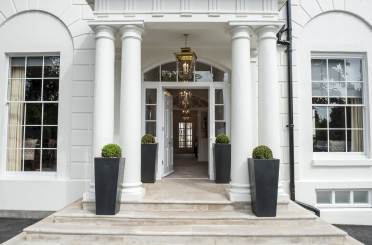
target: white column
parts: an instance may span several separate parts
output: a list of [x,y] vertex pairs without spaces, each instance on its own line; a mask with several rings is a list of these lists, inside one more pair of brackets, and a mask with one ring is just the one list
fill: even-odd
[[[114,84],[115,56],[115,30],[109,26],[98,26],[95,28],[96,36],[96,45],[95,68],[94,102],[93,135],[93,150],[92,148],[93,157],[100,157],[102,147],[106,144],[113,143],[114,139]],[[94,170],[94,165],[92,162],[91,175],[91,181],[88,193],[84,193],[84,201],[95,201]]]
[[124,180],[122,188],[122,200],[140,200],[144,195],[144,189],[141,182],[141,97],[141,46],[143,29],[136,25],[126,25],[121,28],[122,50],[121,83],[120,116],[120,143],[123,148],[123,155],[125,159],[125,163]]
[[[275,26],[265,26],[257,29],[259,51],[258,58],[259,66],[258,77],[259,83],[258,122],[258,131],[259,129],[258,140],[260,145],[266,145],[272,149],[274,158],[281,158],[280,137],[281,132],[280,109],[280,89],[278,79],[277,48],[277,39],[276,34],[279,29]],[[281,183],[279,181],[278,201],[288,200],[288,195],[284,193]]]
[[236,26],[231,29],[232,47],[232,70],[231,93],[231,179],[230,200],[234,202],[250,201],[249,179],[248,170],[248,159],[252,146],[252,138],[253,136],[251,132],[252,126],[252,106],[250,102],[252,91],[250,52],[250,26]]

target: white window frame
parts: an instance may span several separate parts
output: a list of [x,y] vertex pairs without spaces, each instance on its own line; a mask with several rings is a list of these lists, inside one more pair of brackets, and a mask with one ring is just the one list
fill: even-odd
[[[370,159],[370,135],[369,120],[370,116],[369,109],[369,83],[368,74],[367,57],[365,53],[331,52],[312,52],[310,58],[310,81],[311,83],[310,88],[312,87],[312,83],[311,72],[312,71],[311,64],[311,59],[350,59],[355,58],[362,59],[363,71],[363,109],[364,113],[363,124],[363,128],[364,152],[312,152],[313,157],[312,162],[313,166],[358,166],[372,166],[372,159]],[[313,126],[312,124],[311,132],[313,132]],[[311,92],[311,100],[312,98],[312,90]],[[311,101],[311,107],[313,104]],[[311,137],[311,142],[313,143],[312,139]],[[310,145],[313,147],[313,144]]]
[[[60,119],[61,79],[62,64],[61,57],[61,53],[57,52],[48,52],[46,53],[26,53],[8,54],[6,58],[6,62],[7,68],[6,67],[5,86],[5,105],[4,116],[5,114],[4,126],[3,133],[4,131],[3,148],[2,150],[3,154],[3,158],[1,159],[3,163],[2,170],[4,177],[8,177],[13,179],[17,178],[28,179],[32,180],[36,177],[38,179],[46,179],[55,178],[59,176],[59,162],[58,157],[60,154]],[[58,101],[54,101],[54,103],[58,104],[58,121],[57,125],[52,125],[57,127],[57,149],[56,147],[57,154],[56,171],[45,172],[43,171],[7,171],[7,165],[8,134],[9,114],[9,109],[11,101],[8,100],[8,96],[10,87],[9,84],[9,80],[13,80],[10,78],[11,66],[10,68],[12,58],[21,57],[43,57],[43,70],[44,68],[44,57],[48,57],[51,56],[58,56],[60,59],[60,68],[59,72],[60,74],[59,78]],[[27,101],[17,101],[20,103],[24,103]],[[41,144],[40,150],[44,149]],[[39,102],[43,105],[43,100]],[[44,74],[42,74],[42,79],[43,81]]]
[[[372,190],[370,189],[316,189],[315,192],[315,202],[317,207],[322,208],[371,208],[372,206]],[[331,193],[331,203],[329,204],[325,204],[317,203],[317,192],[319,192],[320,191],[330,191]],[[336,203],[335,200],[335,192],[337,192],[338,191],[346,191],[350,192],[350,202],[348,203]],[[354,203],[354,192],[356,191],[367,191],[368,193],[368,203]]]

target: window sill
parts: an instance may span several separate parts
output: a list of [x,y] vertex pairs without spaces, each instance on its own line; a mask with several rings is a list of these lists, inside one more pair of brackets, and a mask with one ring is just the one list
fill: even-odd
[[355,154],[350,155],[346,154],[338,154],[334,153],[336,154],[314,154],[312,162],[312,166],[321,167],[372,167],[372,158],[368,158],[363,154]]

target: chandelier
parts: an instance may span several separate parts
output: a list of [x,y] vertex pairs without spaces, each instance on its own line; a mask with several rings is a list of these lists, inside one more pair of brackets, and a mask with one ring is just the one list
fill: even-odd
[[181,48],[181,52],[175,53],[178,69],[178,74],[179,80],[184,81],[188,81],[193,80],[193,73],[195,65],[197,58],[196,53],[189,47],[187,47],[187,43],[189,34],[184,34],[185,40],[185,47]]
[[191,101],[192,92],[188,90],[183,90],[179,92],[179,106],[181,110],[182,114],[182,118],[185,122],[186,121],[190,120],[191,116],[190,117]]

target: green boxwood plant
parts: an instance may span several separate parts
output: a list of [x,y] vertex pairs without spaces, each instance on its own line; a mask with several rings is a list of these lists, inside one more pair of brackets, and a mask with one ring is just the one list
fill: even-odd
[[115,144],[108,144],[104,146],[101,153],[101,156],[105,158],[120,158],[122,153],[121,147],[119,145]]
[[143,144],[155,144],[155,137],[153,135],[149,134],[146,134],[142,137],[141,142]]
[[216,138],[216,139],[215,143],[218,144],[229,144],[230,142],[230,140],[228,136],[224,134],[219,134]]
[[254,148],[252,155],[253,159],[258,159],[269,160],[273,159],[273,157],[272,150],[268,147],[264,145],[260,145],[262,146],[256,146],[258,147]]

